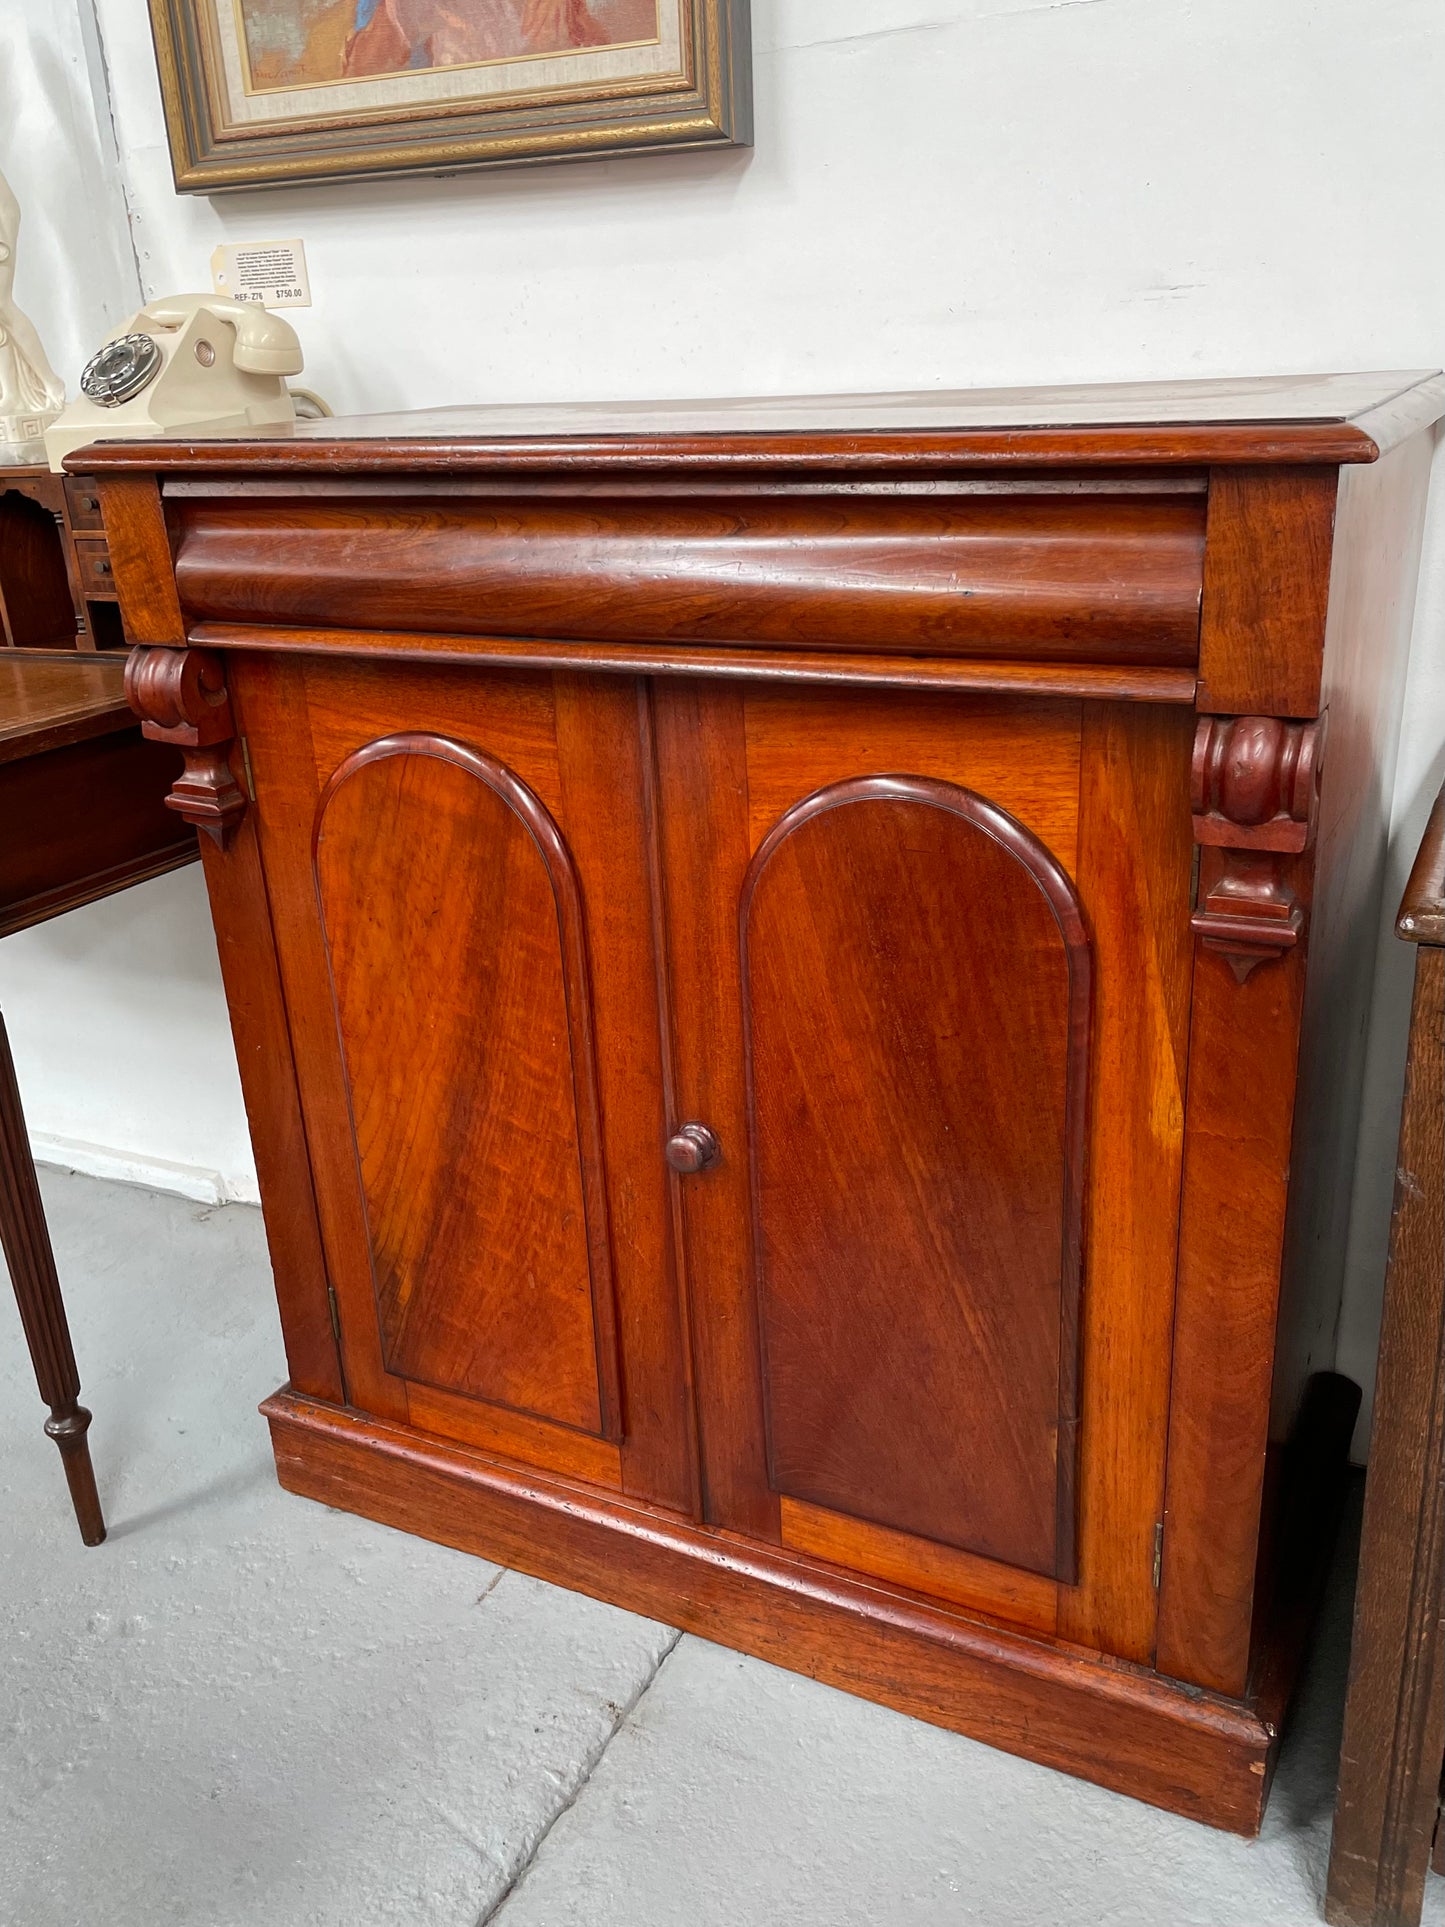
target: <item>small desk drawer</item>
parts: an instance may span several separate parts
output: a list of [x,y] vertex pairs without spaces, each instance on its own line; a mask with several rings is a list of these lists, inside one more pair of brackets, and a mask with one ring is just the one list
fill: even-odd
[[92,599],[116,599],[116,590],[108,547],[104,539],[78,539],[73,543],[83,596]]
[[65,476],[64,485],[71,527],[74,532],[102,531],[103,525],[98,487],[93,478]]

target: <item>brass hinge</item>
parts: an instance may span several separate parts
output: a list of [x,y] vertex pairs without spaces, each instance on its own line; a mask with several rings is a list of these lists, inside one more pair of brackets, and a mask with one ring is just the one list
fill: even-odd
[[257,800],[256,791],[250,756],[248,739],[243,735],[240,739],[240,743],[247,789],[250,801],[254,804]]
[[331,1324],[336,1345],[339,1355],[341,1347],[341,1335],[338,1303],[333,1285],[328,1280],[327,1291]]
[[1156,1522],[1154,1530],[1154,1546],[1152,1572],[1152,1584],[1156,1592],[1160,1591],[1162,1576],[1162,1564],[1164,1533],[1164,1525],[1163,1520]]

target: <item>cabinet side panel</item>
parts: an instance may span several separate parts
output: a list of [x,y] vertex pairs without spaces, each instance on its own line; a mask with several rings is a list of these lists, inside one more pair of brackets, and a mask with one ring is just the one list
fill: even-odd
[[1310,1374],[1334,1368],[1357,1145],[1369,1014],[1381,933],[1393,908],[1382,903],[1389,824],[1433,440],[1418,434],[1375,466],[1342,471],[1323,675],[1323,702],[1327,715],[1303,1031],[1271,1434],[1277,1442],[1289,1434]]
[[[1196,968],[1158,1663],[1161,1670],[1228,1694],[1240,1694],[1248,1680],[1261,1504],[1269,1442],[1289,1432],[1309,1372],[1333,1361],[1354,1156],[1365,1025],[1377,943],[1384,839],[1430,456],[1429,438],[1420,435],[1377,465],[1341,475],[1332,547],[1313,542],[1315,584],[1297,579],[1308,546],[1297,529],[1285,556],[1260,562],[1260,580],[1299,595],[1304,614],[1323,605],[1325,556],[1331,556],[1319,699],[1327,718],[1317,836],[1308,854],[1281,863],[1281,883],[1296,897],[1305,920],[1299,947],[1236,982],[1225,958],[1202,951]],[[1225,707],[1244,707],[1238,698],[1267,691],[1231,685]],[[1225,701],[1207,672],[1202,680],[1214,700]],[[1310,692],[1293,684],[1292,707]]]

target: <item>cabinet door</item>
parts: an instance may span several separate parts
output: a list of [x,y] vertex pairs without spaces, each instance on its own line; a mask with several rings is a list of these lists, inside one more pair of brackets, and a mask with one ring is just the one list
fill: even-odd
[[640,687],[624,680],[252,658],[233,679],[257,789],[259,827],[351,1403],[453,1439],[690,1510],[694,1495],[662,1158],[662,1093]]
[[705,1507],[713,1520],[913,1589],[1147,1660],[1153,1647],[1155,1527],[1161,1513],[1189,969],[1188,717],[1068,702],[700,687],[664,682],[655,691],[677,1122],[707,1124],[723,1149],[712,1168],[679,1179],[696,1350]]

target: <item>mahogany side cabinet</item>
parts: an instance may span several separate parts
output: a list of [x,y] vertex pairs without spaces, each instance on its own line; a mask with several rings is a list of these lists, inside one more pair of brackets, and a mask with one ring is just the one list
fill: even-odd
[[607,1599],[1219,1827],[1258,1828],[1303,1627],[1298,1573],[1312,1556],[1288,1479],[1342,1442],[1354,1409],[1331,1364],[1385,826],[1440,379],[1403,375],[611,409],[496,409],[312,424],[264,439],[99,444],[74,459],[98,483],[138,713],[186,762],[170,802],[201,834],[284,1322],[291,1382],[265,1406],[285,1487]]

